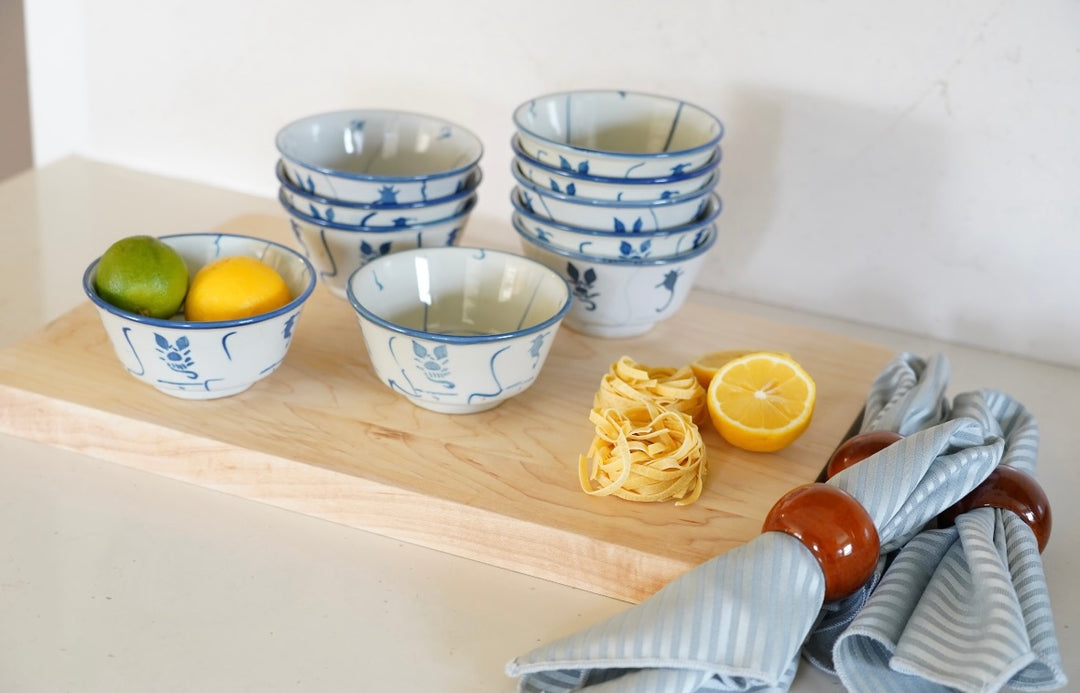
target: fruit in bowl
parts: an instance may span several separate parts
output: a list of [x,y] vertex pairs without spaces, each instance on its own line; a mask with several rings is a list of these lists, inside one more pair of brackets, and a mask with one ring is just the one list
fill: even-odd
[[[132,245],[151,248],[156,261],[142,267],[131,259],[138,256],[130,251],[118,254],[127,258],[115,269],[106,262],[102,280],[102,265],[109,251],[89,265],[84,274],[82,287],[96,309],[119,361],[133,377],[169,395],[186,399],[211,399],[240,393],[273,372],[282,362],[290,346],[303,307],[315,288],[316,274],[310,262],[299,252],[268,240],[242,235],[203,233],[160,237],[154,244],[144,238]],[[148,285],[150,303],[160,302],[153,316],[145,305],[132,310],[116,304],[139,294],[138,287]],[[183,309],[166,317],[165,297],[174,300],[182,285],[186,297]],[[109,283],[111,273],[123,277],[120,299],[99,289]],[[174,258],[156,244],[161,243],[176,253],[192,280],[181,282]],[[155,267],[169,268],[167,281],[155,276]]]

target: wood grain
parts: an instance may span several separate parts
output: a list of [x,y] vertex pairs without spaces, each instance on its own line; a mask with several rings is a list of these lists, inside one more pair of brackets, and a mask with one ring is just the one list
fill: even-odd
[[[131,378],[118,363],[89,301],[0,354],[0,432],[33,440],[625,600],[640,601],[679,574],[756,536],[771,505],[790,488],[814,480],[858,413],[872,379],[893,354],[886,347],[725,311],[708,305],[709,294],[695,293],[679,314],[640,338],[604,341],[561,329],[541,376],[531,389],[491,411],[459,417],[418,409],[380,383],[373,374],[351,306],[319,286],[301,317],[291,350],[279,370],[240,396],[202,402],[173,399]],[[576,462],[593,437],[587,415],[602,374],[623,353],[647,365],[683,365],[705,351],[752,347],[788,351],[818,382],[818,406],[809,429],[796,443],[774,455],[732,449],[706,425],[709,471],[701,500],[687,508],[587,496],[578,487]],[[250,215],[229,221],[222,229],[293,243],[284,218]]]

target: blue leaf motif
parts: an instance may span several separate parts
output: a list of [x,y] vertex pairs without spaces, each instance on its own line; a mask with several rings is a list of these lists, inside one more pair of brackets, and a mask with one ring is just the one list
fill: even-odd
[[573,171],[573,168],[570,162],[563,156],[559,154],[559,167],[564,170]]
[[160,348],[164,349],[168,349],[170,345],[167,339],[166,339],[161,335],[157,333],[154,333],[155,342]]
[[633,232],[640,232],[643,227],[643,219],[639,216],[633,224]]
[[625,224],[621,220],[617,218],[613,218],[614,224],[614,230],[621,233],[626,231]]
[[572,195],[576,195],[576,185],[573,183],[571,183],[566,186],[566,190],[567,194]]

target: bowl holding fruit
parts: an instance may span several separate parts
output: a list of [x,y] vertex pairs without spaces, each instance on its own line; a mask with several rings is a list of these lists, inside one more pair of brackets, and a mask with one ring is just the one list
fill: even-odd
[[95,306],[118,359],[132,376],[166,394],[185,399],[214,399],[241,393],[276,370],[289,350],[302,310],[317,283],[315,269],[302,254],[283,245],[255,237],[216,233],[194,233],[159,237],[135,236],[119,240],[88,266],[83,277],[83,290]]

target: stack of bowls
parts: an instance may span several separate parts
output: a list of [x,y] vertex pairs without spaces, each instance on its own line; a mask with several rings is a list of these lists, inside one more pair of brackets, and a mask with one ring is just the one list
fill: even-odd
[[289,217],[294,235],[325,286],[344,299],[349,276],[373,258],[409,248],[456,245],[476,202],[482,174],[479,164],[483,149],[480,139],[469,130],[436,117],[392,110],[350,110],[311,115],[288,124],[277,133],[279,200]]
[[572,330],[599,337],[629,337],[648,332],[656,323],[674,314],[682,306],[706,255],[716,241],[721,202],[715,191],[719,178],[723,125],[714,114],[684,101],[657,95],[611,90],[561,92],[530,100],[515,109],[512,172],[516,182],[512,190],[513,222],[525,254],[560,272],[572,287],[576,299],[564,323]]

